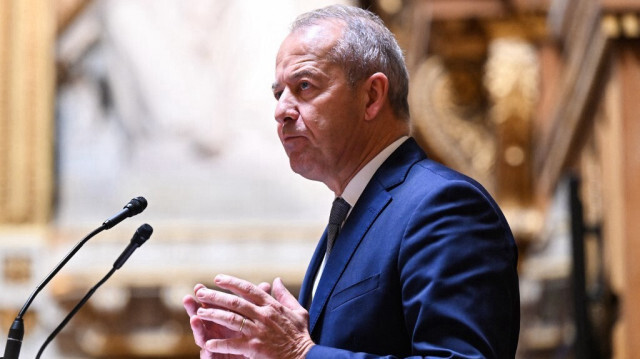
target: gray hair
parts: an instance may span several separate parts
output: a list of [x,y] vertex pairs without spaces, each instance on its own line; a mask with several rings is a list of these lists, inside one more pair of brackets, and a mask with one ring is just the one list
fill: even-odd
[[408,90],[409,86],[408,72],[402,51],[394,36],[379,17],[371,12],[357,7],[338,5],[333,5],[300,15],[293,23],[291,27],[291,32],[329,20],[342,20],[346,25],[343,34],[329,54],[329,60],[341,66],[345,71],[348,83],[353,87],[361,81],[378,72],[385,74],[389,80],[389,87],[388,98],[395,115],[402,119],[409,120]]

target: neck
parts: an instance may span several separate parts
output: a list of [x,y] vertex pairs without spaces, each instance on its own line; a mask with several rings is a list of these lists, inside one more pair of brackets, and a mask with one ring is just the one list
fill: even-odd
[[360,156],[352,161],[347,165],[343,167],[341,171],[335,176],[325,183],[336,196],[341,196],[347,185],[361,169],[387,147],[400,138],[409,135],[408,126],[405,125],[396,130],[382,132],[377,136],[370,136],[361,141],[354,141],[351,146],[357,146],[360,150]]

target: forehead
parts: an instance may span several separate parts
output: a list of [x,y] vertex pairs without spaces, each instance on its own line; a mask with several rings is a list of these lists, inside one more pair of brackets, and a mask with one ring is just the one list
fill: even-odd
[[329,52],[336,44],[342,33],[343,24],[335,21],[325,20],[315,24],[309,25],[294,31],[287,36],[281,45],[276,58],[276,71],[280,72],[285,68],[289,66],[307,61],[322,61],[327,60],[327,56]]

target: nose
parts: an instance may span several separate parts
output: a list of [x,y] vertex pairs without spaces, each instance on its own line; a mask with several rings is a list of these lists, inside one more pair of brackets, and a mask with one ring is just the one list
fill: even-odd
[[276,107],[274,116],[277,122],[281,124],[289,120],[297,120],[299,114],[295,98],[287,88],[285,88],[278,100]]

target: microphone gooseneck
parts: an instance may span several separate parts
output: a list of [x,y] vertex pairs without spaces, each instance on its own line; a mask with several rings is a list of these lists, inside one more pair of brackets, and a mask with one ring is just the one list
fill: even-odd
[[88,240],[104,230],[111,228],[125,219],[140,213],[147,207],[147,200],[143,197],[136,197],[131,200],[119,213],[105,221],[102,225],[94,230],[86,236],[78,243],[71,250],[36,288],[29,297],[15,319],[9,331],[4,355],[1,359],[18,359],[21,346],[24,334],[24,329],[23,318],[25,314],[35,298],[39,293]]
[[39,349],[36,359],[39,359],[42,354],[48,345],[80,309],[90,298],[100,286],[108,280],[116,270],[120,269],[122,266],[135,250],[147,241],[150,237],[154,229],[149,224],[143,224],[137,229],[128,245],[113,265],[112,269],[93,287],[92,287],[48,337]]

